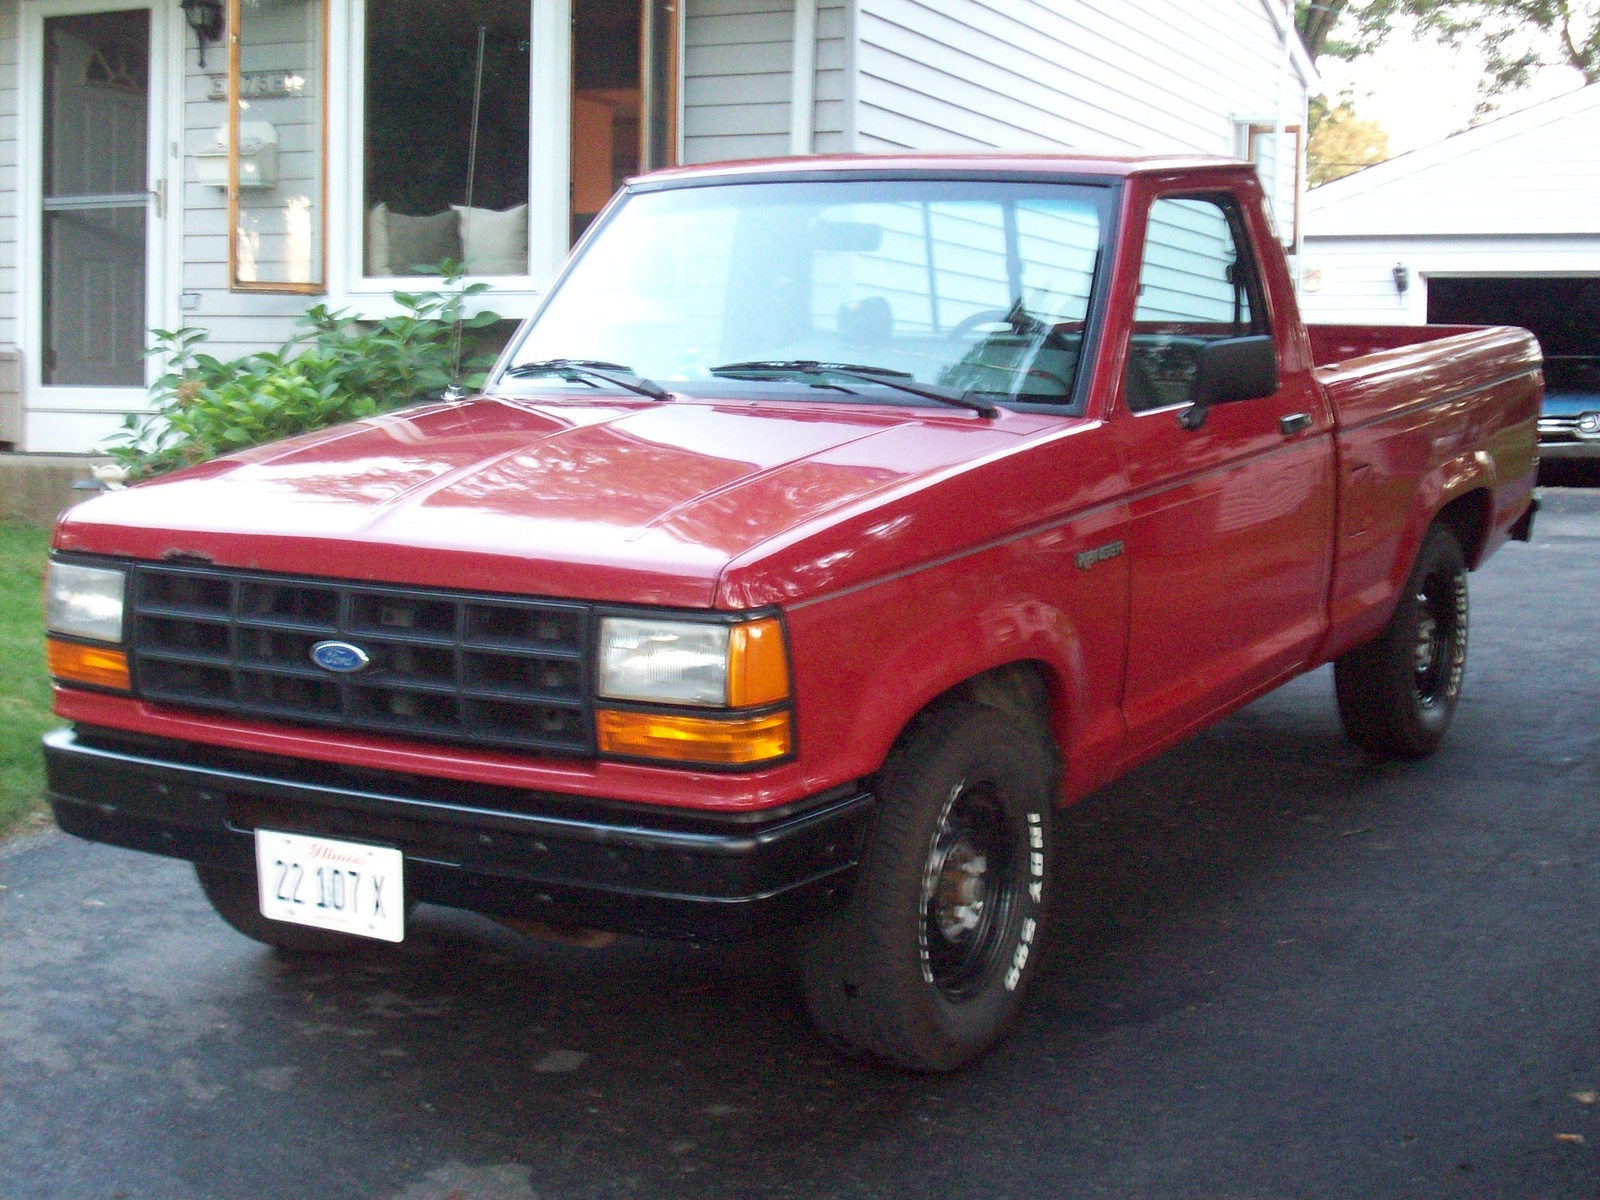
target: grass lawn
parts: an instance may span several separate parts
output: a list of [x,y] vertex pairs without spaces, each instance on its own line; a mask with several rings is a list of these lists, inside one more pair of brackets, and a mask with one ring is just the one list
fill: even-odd
[[61,722],[50,713],[50,691],[44,660],[42,577],[49,537],[48,531],[26,525],[0,523],[0,838],[49,820],[43,800],[44,785],[39,736]]

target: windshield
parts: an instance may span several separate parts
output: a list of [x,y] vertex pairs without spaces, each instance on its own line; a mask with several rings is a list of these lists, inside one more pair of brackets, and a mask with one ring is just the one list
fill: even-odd
[[[720,184],[638,193],[626,199],[572,267],[515,349],[512,366],[568,360],[612,364],[678,392],[706,396],[783,394],[806,388],[814,397],[928,402],[858,375],[863,370],[999,402],[1071,403],[1105,221],[1107,189],[1075,185],[907,179],[884,181],[812,181]],[[571,378],[537,368],[504,382],[519,389],[572,388]],[[854,368],[857,375],[818,373],[818,364]]]

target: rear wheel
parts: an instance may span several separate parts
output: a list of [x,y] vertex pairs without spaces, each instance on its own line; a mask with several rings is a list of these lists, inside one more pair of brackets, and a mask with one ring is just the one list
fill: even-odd
[[202,890],[216,912],[234,929],[249,938],[293,953],[319,955],[346,953],[359,949],[368,939],[269,919],[260,913],[256,874],[252,871],[241,872],[195,863],[194,868]]
[[1416,758],[1434,752],[1445,734],[1459,699],[1467,652],[1468,616],[1467,571],[1458,539],[1448,526],[1436,523],[1428,531],[1410,576],[1388,624],[1374,640],[1341,656],[1335,663],[1335,685],[1341,719],[1351,740],[1368,751],[1405,758]]
[[989,1048],[1014,1021],[1037,960],[1048,886],[1054,761],[1039,735],[993,709],[965,701],[930,715],[897,747],[879,776],[875,830],[852,896],[846,905],[801,933],[800,954],[807,1005],[820,1029],[845,1053],[868,1053],[911,1070],[948,1072]]

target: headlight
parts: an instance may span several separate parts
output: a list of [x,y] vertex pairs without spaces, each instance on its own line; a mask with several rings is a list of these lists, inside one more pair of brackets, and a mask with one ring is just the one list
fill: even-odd
[[609,618],[601,622],[599,661],[599,694],[605,698],[721,707],[727,703],[727,670],[729,627],[725,624]]
[[49,631],[67,636],[116,643],[122,641],[125,583],[126,577],[124,571],[52,561],[49,565],[46,592],[46,620]]
[[[123,633],[123,617],[126,576],[124,571],[51,561],[48,567],[46,586],[46,624],[50,634],[102,643],[121,643]],[[65,641],[53,635],[46,641],[50,677],[59,682],[125,692],[131,689],[126,653],[113,645],[86,645],[81,641]]]
[[790,698],[790,680],[782,624],[774,616],[736,623],[616,617],[603,619],[600,625],[597,692],[602,699],[654,706],[691,706],[712,711],[703,716],[634,708],[597,710],[598,741],[603,754],[726,767],[753,767],[788,756],[793,750],[792,719],[787,707],[778,707]]

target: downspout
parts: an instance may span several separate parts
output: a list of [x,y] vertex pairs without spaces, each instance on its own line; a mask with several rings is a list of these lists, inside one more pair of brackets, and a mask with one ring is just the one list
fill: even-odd
[[810,155],[813,151],[816,57],[817,0],[794,0],[793,45],[791,69],[790,124],[789,154],[796,156]]

